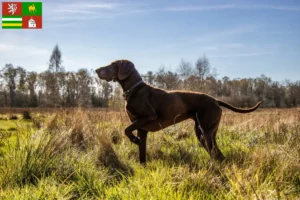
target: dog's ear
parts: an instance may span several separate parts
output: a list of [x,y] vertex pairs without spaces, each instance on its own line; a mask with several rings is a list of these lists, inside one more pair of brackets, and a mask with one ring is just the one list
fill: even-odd
[[129,76],[132,72],[134,69],[135,68],[133,63],[129,61],[125,60],[121,60],[123,61],[120,61],[118,74],[118,78],[119,80],[123,80]]

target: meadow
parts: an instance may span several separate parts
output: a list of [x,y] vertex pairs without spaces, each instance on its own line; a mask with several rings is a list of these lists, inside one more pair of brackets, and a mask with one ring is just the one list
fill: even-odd
[[193,121],[186,121],[172,126],[159,132],[149,133],[147,145],[147,166],[140,166],[138,158],[138,147],[130,142],[123,132],[129,121],[126,115],[123,111],[78,108],[76,109],[33,109],[28,113],[24,114],[25,110],[19,109],[12,110],[7,109],[0,112],[0,199],[7,199],[170,199],[174,200],[189,199],[300,199],[300,109],[261,109],[249,114],[239,114],[224,110],[220,127],[217,137],[217,142],[226,159],[222,162],[213,161],[197,141],[193,128]]

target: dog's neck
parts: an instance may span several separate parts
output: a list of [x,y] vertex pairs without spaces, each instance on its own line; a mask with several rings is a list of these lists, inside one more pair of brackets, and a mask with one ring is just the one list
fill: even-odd
[[132,73],[132,75],[127,77],[126,79],[122,80],[118,80],[118,81],[121,86],[123,90],[123,96],[126,101],[130,100],[129,99],[140,86],[141,85],[143,85],[143,82],[141,76],[137,73]]
[[139,74],[135,73],[133,73],[133,75],[127,77],[126,79],[122,80],[118,80],[118,81],[121,86],[123,90],[123,92],[128,91],[126,90],[130,90],[131,87],[134,86],[134,85],[142,80],[142,78]]

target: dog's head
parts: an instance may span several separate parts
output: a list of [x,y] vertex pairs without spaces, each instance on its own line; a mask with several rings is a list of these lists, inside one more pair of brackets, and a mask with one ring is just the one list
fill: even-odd
[[134,65],[131,61],[125,60],[116,60],[109,65],[96,69],[96,72],[99,78],[104,80],[108,81],[108,82],[112,80],[114,81],[123,80],[127,78],[133,71],[135,69]]

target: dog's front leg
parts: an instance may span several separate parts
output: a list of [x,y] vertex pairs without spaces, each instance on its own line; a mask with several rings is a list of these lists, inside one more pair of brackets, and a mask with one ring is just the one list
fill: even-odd
[[140,138],[136,137],[132,132],[142,127],[148,123],[152,121],[157,119],[157,115],[155,110],[147,99],[145,99],[143,107],[144,108],[143,110],[144,112],[139,116],[144,116],[139,118],[138,118],[129,126],[125,129],[125,133],[126,135],[130,140],[132,142],[138,145],[140,144]]
[[145,125],[149,122],[152,121],[147,118],[140,118],[135,121],[129,126],[125,129],[125,134],[130,140],[132,142],[138,145],[140,144],[140,138],[136,137],[133,133],[134,130],[136,130]]
[[138,129],[138,136],[140,140],[139,149],[139,159],[141,164],[146,164],[146,148],[147,136],[148,132],[144,130],[140,129]]

